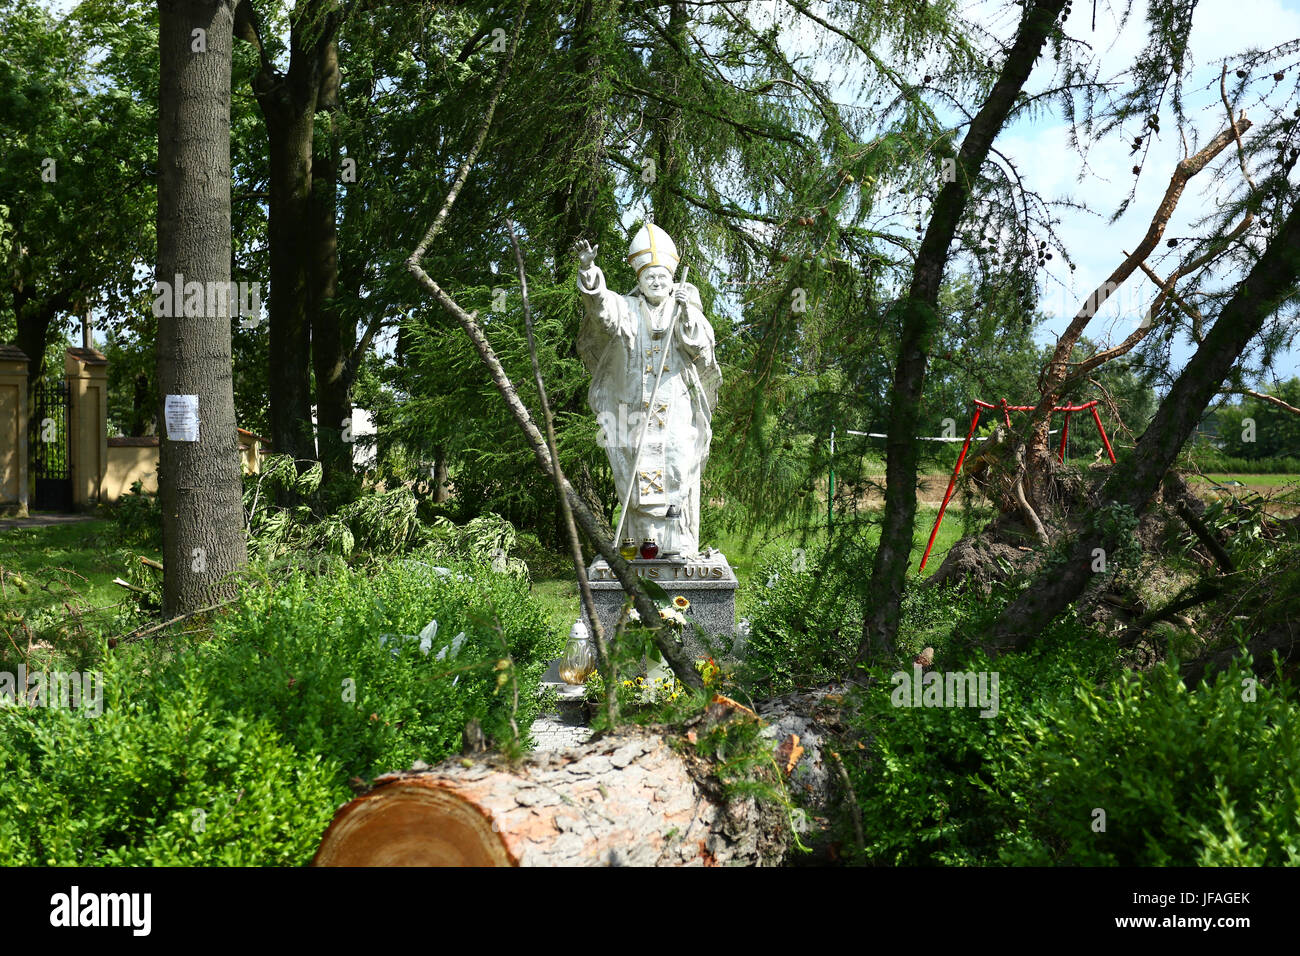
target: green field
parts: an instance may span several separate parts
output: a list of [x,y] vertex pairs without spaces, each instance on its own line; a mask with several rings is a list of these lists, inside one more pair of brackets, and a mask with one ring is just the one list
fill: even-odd
[[1190,480],[1194,483],[1208,483],[1212,482],[1225,483],[1232,481],[1237,481],[1249,486],[1277,488],[1294,487],[1300,484],[1300,475],[1284,474],[1217,473],[1200,476],[1193,476]]
[[[805,547],[811,554],[824,545],[826,535],[824,526],[812,530],[805,540],[793,529],[776,532],[758,532],[748,539],[736,534],[721,536],[709,543],[723,552],[741,584],[737,599],[737,617],[745,617],[749,610],[749,602],[755,599],[753,591],[746,587],[768,556],[779,554],[795,547]],[[566,632],[579,614],[579,597],[577,585],[571,574],[534,580],[534,591],[547,608],[554,628]],[[923,575],[927,577],[939,568],[948,551],[962,536],[961,513],[954,513],[951,507],[937,535],[933,550]],[[910,570],[916,573],[937,513],[937,508],[918,507]],[[877,525],[871,525],[866,532],[868,542],[877,541],[879,531]],[[863,568],[863,574],[870,574],[870,568]]]
[[[112,522],[103,519],[57,525],[0,529],[0,567],[4,580],[0,595],[6,609],[33,610],[60,605],[78,600],[92,607],[114,605],[122,600],[124,590],[111,583],[116,576],[126,577],[128,565],[136,551],[118,547]],[[16,573],[26,587],[25,594],[13,577]],[[148,555],[157,560],[157,553]]]
[[[141,555],[158,560],[159,553],[120,547],[112,521],[99,519],[67,524],[0,530],[0,602],[6,610],[31,615],[36,612],[65,613],[76,607],[109,616],[123,603],[127,591],[111,582],[118,576],[131,580],[129,570]],[[816,528],[803,541],[794,530],[756,533],[747,540],[739,535],[726,535],[711,543],[726,555],[742,586],[738,596],[738,616],[746,615],[753,592],[745,587],[767,557],[800,546],[813,552],[825,542],[825,528]],[[553,630],[564,635],[579,613],[578,589],[571,573],[534,579],[534,592],[548,610]],[[924,575],[936,571],[950,547],[961,537],[961,516],[950,512],[941,528]],[[936,508],[918,508],[912,567],[915,573],[935,517]],[[873,524],[867,531],[868,540],[874,541],[879,531]]]

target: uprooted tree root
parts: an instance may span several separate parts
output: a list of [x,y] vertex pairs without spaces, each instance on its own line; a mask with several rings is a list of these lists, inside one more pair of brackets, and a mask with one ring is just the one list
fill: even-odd
[[[1172,655],[1184,661],[1183,674],[1193,681],[1225,666],[1244,649],[1251,652],[1257,672],[1271,674],[1273,651],[1294,671],[1300,663],[1300,575],[1291,562],[1274,562],[1270,570],[1235,568],[1226,548],[1235,532],[1230,523],[1214,532],[1202,521],[1207,505],[1191,492],[1182,476],[1173,472],[1131,531],[1129,549],[1124,554],[1095,554],[1095,579],[1077,602],[1081,620],[1116,635],[1128,665],[1144,669]],[[950,586],[988,594],[999,585],[1030,579],[1066,552],[1065,545],[1083,535],[1097,534],[1098,521],[1109,520],[1099,491],[1111,468],[1099,462],[1082,471],[1039,459],[1027,474],[1015,461],[1003,468],[995,461],[1001,436],[995,435],[978,450],[975,467],[962,480],[994,502],[998,513],[984,529],[957,542],[924,587]],[[1300,520],[1264,519],[1262,535],[1300,552]],[[1235,502],[1226,510],[1245,525],[1252,517],[1250,507]],[[1024,488],[1034,516],[1029,517],[1015,489]],[[1048,540],[1045,546],[1032,519],[1037,518]]]

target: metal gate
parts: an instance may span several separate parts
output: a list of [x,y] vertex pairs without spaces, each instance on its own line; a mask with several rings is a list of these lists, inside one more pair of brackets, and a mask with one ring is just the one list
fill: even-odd
[[69,447],[70,425],[69,389],[65,380],[54,384],[39,384],[34,387],[29,429],[29,443],[31,471],[35,485],[32,506],[33,510],[71,511],[73,502]]

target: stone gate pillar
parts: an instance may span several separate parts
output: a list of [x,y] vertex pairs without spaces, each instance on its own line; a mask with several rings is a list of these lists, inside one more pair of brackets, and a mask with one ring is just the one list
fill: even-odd
[[65,373],[69,390],[70,422],[68,449],[71,474],[73,507],[81,511],[100,503],[107,466],[107,358],[94,348],[68,348],[65,354]]
[[28,399],[27,388],[28,358],[17,346],[0,345],[0,513],[25,517],[28,512]]

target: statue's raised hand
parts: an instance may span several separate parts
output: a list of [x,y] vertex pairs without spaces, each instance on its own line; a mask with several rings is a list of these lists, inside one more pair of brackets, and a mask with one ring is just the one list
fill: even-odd
[[579,239],[575,244],[574,248],[579,260],[580,270],[584,272],[590,269],[596,257],[599,246],[598,245],[593,246],[584,239]]

